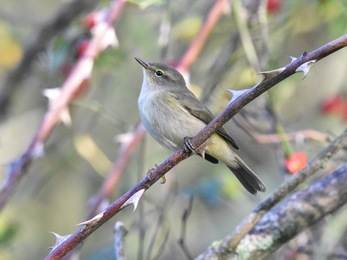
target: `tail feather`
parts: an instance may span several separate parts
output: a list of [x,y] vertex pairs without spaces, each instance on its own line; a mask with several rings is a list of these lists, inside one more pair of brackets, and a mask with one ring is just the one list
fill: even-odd
[[265,192],[266,188],[264,184],[258,176],[243,162],[241,158],[236,155],[235,154],[235,158],[238,164],[238,166],[228,166],[228,167],[234,174],[244,187],[244,188],[252,194],[256,194],[257,192],[258,191]]

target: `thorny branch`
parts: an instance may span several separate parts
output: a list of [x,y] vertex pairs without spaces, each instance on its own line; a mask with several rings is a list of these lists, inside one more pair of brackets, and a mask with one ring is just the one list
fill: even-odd
[[[133,135],[133,139],[129,142],[122,152],[110,173],[105,181],[103,186],[100,192],[95,199],[92,207],[93,207],[88,217],[88,219],[92,218],[100,209],[101,203],[110,196],[122,173],[122,171],[128,160],[133,151],[138,144],[142,138],[145,131],[143,124],[139,124]],[[213,6],[203,26],[200,30],[198,34],[190,45],[185,53],[182,58],[179,64],[176,68],[183,74],[188,73],[193,63],[194,63],[202,48],[206,42],[211,31],[223,13],[223,11],[228,3],[224,0],[218,0]]]
[[[299,71],[303,71],[303,66],[309,62],[317,61],[337,51],[342,48],[347,46],[347,34],[309,53],[305,53],[300,57],[294,60],[284,68],[272,72],[262,73],[265,77],[261,82],[251,89],[244,91],[231,102],[226,109],[209,124],[197,135],[191,141],[193,146],[198,147],[206,141],[214,132],[228,121],[243,107],[260,95],[278,83],[290,76]],[[192,155],[190,150],[182,147],[152,172],[149,178],[148,175],[130,190],[113,203],[101,213],[89,221],[83,223],[83,227],[77,231],[55,247],[45,259],[59,259],[65,255],[68,251],[75,247],[87,237],[126,206],[133,204],[135,208],[144,191],[149,188],[167,172],[180,162]]]
[[314,173],[325,166],[327,160],[343,148],[347,143],[347,129],[320,153],[308,164],[300,171],[292,176],[264,200],[237,226],[232,234],[221,241],[218,246],[211,248],[198,257],[197,259],[206,259],[212,255],[223,255],[228,254],[237,247],[240,242],[267,212],[283,199],[302,183],[306,179]]
[[[89,74],[84,71],[92,68],[86,65],[92,64],[93,60],[98,54],[101,49],[102,40],[95,39],[94,44],[90,44],[84,55],[78,62],[72,73],[61,88],[61,94],[55,105],[47,112],[43,121],[35,137],[26,152],[19,158],[8,165],[7,170],[8,179],[0,192],[0,210],[5,205],[20,179],[24,176],[33,159],[42,153],[43,144],[55,126],[60,120],[61,113],[67,108],[68,103],[72,100],[75,93],[87,86]],[[93,3],[89,1],[84,1],[76,0],[63,8],[52,22],[44,26],[39,33],[36,41],[28,47],[21,62],[16,69],[9,74],[5,87],[0,96],[1,105],[7,105],[6,100],[7,100],[13,85],[19,83],[23,75],[29,72],[30,65],[44,48],[53,35],[60,31],[81,11],[85,9]],[[222,14],[227,1],[223,0],[218,0],[214,5],[205,24],[198,35],[196,40],[191,44],[189,49],[179,65],[188,70],[196,58],[212,29]],[[119,177],[122,170],[134,148],[141,138],[144,132],[142,124],[140,125],[134,135],[134,139],[129,144],[117,162],[99,194],[91,212],[90,216],[95,215],[103,201],[108,197]],[[125,3],[123,0],[114,0],[111,4],[110,11],[104,21],[110,27],[119,15]]]
[[[332,213],[341,206],[346,203],[347,193],[347,187],[345,184],[347,180],[347,163],[331,174],[313,183],[305,189],[296,192],[285,201],[270,211],[266,210],[266,213],[254,227],[244,237],[235,248],[229,248],[229,251],[218,252],[217,254],[205,254],[197,259],[262,259],[279,248],[282,245],[297,235],[304,229],[312,225],[327,215]],[[214,250],[207,250],[211,252]]]
[[25,174],[28,167],[34,158],[43,154],[43,143],[49,136],[54,127],[61,121],[63,113],[67,111],[69,102],[74,98],[76,94],[84,91],[88,83],[92,69],[94,60],[99,53],[105,48],[113,43],[108,42],[112,33],[112,25],[115,20],[120,14],[122,9],[125,4],[124,0],[116,0],[112,2],[112,7],[102,23],[98,24],[99,28],[98,33],[95,33],[93,38],[88,47],[85,53],[78,61],[76,65],[60,89],[59,99],[53,101],[49,110],[47,111],[39,128],[29,147],[21,157],[8,165],[7,170],[7,180],[0,192],[0,209],[2,209],[19,181]]
[[30,44],[25,49],[24,54],[20,62],[13,70],[9,72],[7,76],[4,80],[0,95],[0,114],[4,114],[6,111],[10,101],[12,93],[18,88],[19,84],[31,69],[33,63],[37,58],[40,53],[42,53],[49,42],[55,36],[68,26],[80,13],[92,7],[95,1],[89,0],[74,0],[64,5],[51,22],[42,27]]

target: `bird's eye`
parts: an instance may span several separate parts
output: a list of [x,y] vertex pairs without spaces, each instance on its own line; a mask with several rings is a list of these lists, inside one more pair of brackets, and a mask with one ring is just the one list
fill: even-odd
[[163,74],[164,73],[160,70],[157,70],[155,73],[155,74],[157,77],[161,77]]

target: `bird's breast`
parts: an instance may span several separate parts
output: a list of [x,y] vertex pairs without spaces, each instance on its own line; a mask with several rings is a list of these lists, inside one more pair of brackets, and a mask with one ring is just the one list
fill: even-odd
[[142,121],[145,127],[151,136],[164,147],[170,150],[177,150],[183,146],[184,142],[184,137],[193,137],[206,125],[204,123],[193,116],[185,109],[181,106],[178,101],[174,99],[169,95],[164,92],[153,92],[149,93],[145,91],[141,91],[138,101],[139,108]]

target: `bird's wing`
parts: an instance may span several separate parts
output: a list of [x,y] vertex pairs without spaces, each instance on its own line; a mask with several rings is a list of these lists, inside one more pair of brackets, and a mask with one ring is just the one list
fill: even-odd
[[[209,124],[214,118],[214,117],[211,111],[198,100],[193,93],[189,92],[187,93],[190,96],[178,100],[176,95],[175,97],[181,105],[181,106],[189,111],[189,113],[193,115],[193,116],[207,124]],[[239,150],[239,148],[236,143],[231,137],[227,131],[224,127],[220,127],[216,132],[224,138],[234,149]]]

